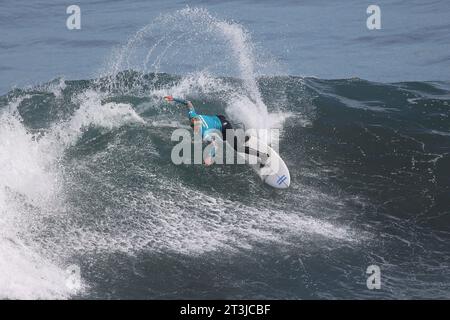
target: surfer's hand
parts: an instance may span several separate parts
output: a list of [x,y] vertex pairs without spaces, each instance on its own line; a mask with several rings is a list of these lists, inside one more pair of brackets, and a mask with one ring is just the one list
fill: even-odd
[[206,157],[208,158],[205,158],[204,162],[205,166],[209,166],[213,164],[214,162],[212,158],[210,157]]
[[192,105],[191,101],[186,101],[186,103],[187,107],[191,109],[192,107],[193,109],[193,103]]
[[172,102],[174,100],[173,97],[174,96],[172,96],[168,95],[170,96],[165,96],[164,99],[165,100],[168,102]]

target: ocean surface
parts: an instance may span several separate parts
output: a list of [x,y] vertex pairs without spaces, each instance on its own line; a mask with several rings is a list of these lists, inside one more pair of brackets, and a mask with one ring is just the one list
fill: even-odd
[[[366,29],[366,7],[372,3],[361,1],[196,1],[77,1],[81,9],[81,30],[66,29],[66,1],[2,1],[0,13],[0,283],[0,299],[168,299],[172,298],[335,299],[371,299],[450,298],[450,70],[449,1],[378,1],[382,14],[382,30]],[[280,129],[279,151],[290,170],[292,182],[288,190],[276,190],[267,186],[245,165],[174,165],[171,160],[173,130],[188,126],[186,111],[163,102],[162,96],[169,94],[189,98],[201,113],[226,114],[233,123],[251,127]],[[381,270],[381,289],[368,290],[366,268],[376,264]]]

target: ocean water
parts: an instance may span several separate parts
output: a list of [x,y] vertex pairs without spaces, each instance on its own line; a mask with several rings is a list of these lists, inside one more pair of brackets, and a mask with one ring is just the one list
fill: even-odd
[[[50,1],[3,1],[0,22],[0,299],[86,299],[106,298],[167,299],[174,298],[375,299],[450,298],[450,152],[449,10],[447,1],[378,1],[382,14],[382,30],[366,29],[366,2],[290,1],[78,1],[82,14],[81,30],[66,30],[66,3]],[[280,129],[280,153],[291,171],[291,188],[281,191],[268,188],[247,166],[217,165],[209,167],[172,164],[170,135],[176,128],[188,126],[185,111],[161,101],[167,93],[191,99],[201,113],[225,113],[233,122],[252,127]],[[366,268],[375,264],[381,269],[381,289],[368,290]]]

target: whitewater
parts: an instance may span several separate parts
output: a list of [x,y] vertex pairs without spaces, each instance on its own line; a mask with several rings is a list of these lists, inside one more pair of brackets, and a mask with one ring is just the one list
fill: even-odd
[[[374,295],[365,288],[365,268],[374,262],[387,271],[385,288],[374,297],[448,297],[449,279],[443,272],[448,267],[446,191],[450,145],[447,137],[449,84],[428,82],[379,84],[359,79],[329,80],[290,76],[271,55],[253,41],[250,33],[242,24],[216,17],[205,9],[187,8],[156,18],[113,49],[90,79],[72,80],[61,77],[42,84],[12,90],[0,98],[0,299],[134,298],[366,298]],[[190,99],[202,113],[224,113],[235,123],[242,123],[246,128],[281,129],[280,153],[291,170],[292,186],[287,192],[280,192],[263,185],[250,169],[243,166],[175,166],[170,159],[172,130],[187,125],[185,110],[170,107],[161,98],[168,94]],[[75,289],[68,284],[69,270],[72,265],[80,266],[80,285]],[[185,69],[168,71],[175,63],[184,63]],[[427,113],[417,120],[424,107]],[[207,49],[196,43],[208,43]]]

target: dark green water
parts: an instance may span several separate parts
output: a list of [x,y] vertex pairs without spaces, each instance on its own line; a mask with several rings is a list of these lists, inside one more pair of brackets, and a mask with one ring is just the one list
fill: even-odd
[[[353,75],[382,81],[446,79],[445,63],[448,59],[447,5],[440,1],[427,4],[409,1],[381,2],[384,29],[374,34],[365,29],[365,5],[354,1],[330,5],[313,2],[266,3],[244,2],[240,8],[232,2],[201,2],[219,12],[219,16],[203,8],[180,8],[178,3],[116,1],[105,10],[103,2],[82,1],[83,28],[75,33],[62,28],[65,9],[44,1],[22,8],[23,3],[6,5],[1,25],[8,31],[3,33],[0,95],[0,298],[16,299],[175,298],[274,298],[278,299],[395,298],[450,298],[450,199],[450,83],[446,81],[379,83],[349,77]],[[192,100],[199,113],[224,114],[237,126],[280,129],[279,152],[291,171],[291,187],[282,191],[269,188],[246,165],[174,165],[171,158],[173,130],[188,127],[186,111],[162,101],[168,93]],[[377,264],[381,270],[381,289],[368,290],[366,268]],[[293,76],[302,74],[323,75],[317,78]],[[413,28],[404,21],[417,21]]]
[[[258,78],[258,88],[269,112],[281,112],[287,116],[281,128],[280,153],[290,169],[292,180],[290,189],[278,191],[264,185],[248,167],[231,165],[207,167],[172,164],[170,156],[173,144],[169,137],[175,128],[187,125],[185,111],[169,106],[159,98],[167,88],[177,91],[183,78],[164,74],[120,73],[120,82],[103,79],[84,81],[56,81],[31,89],[17,89],[1,97],[0,188],[0,207],[3,217],[2,251],[19,282],[27,283],[29,289],[5,292],[9,297],[30,295],[48,297],[99,298],[449,298],[449,193],[450,180],[449,83],[416,82],[383,84],[356,79],[331,80],[291,77]],[[190,96],[199,111],[206,113],[226,113],[230,110],[221,87]],[[84,288],[73,293],[60,283],[69,264],[79,265]],[[375,292],[366,288],[366,268],[373,263],[381,267],[383,287]],[[243,83],[222,77],[221,82],[236,91]],[[40,278],[34,288],[27,277]],[[136,83],[151,94],[135,91]],[[119,90],[110,90],[112,82],[116,83]]]

